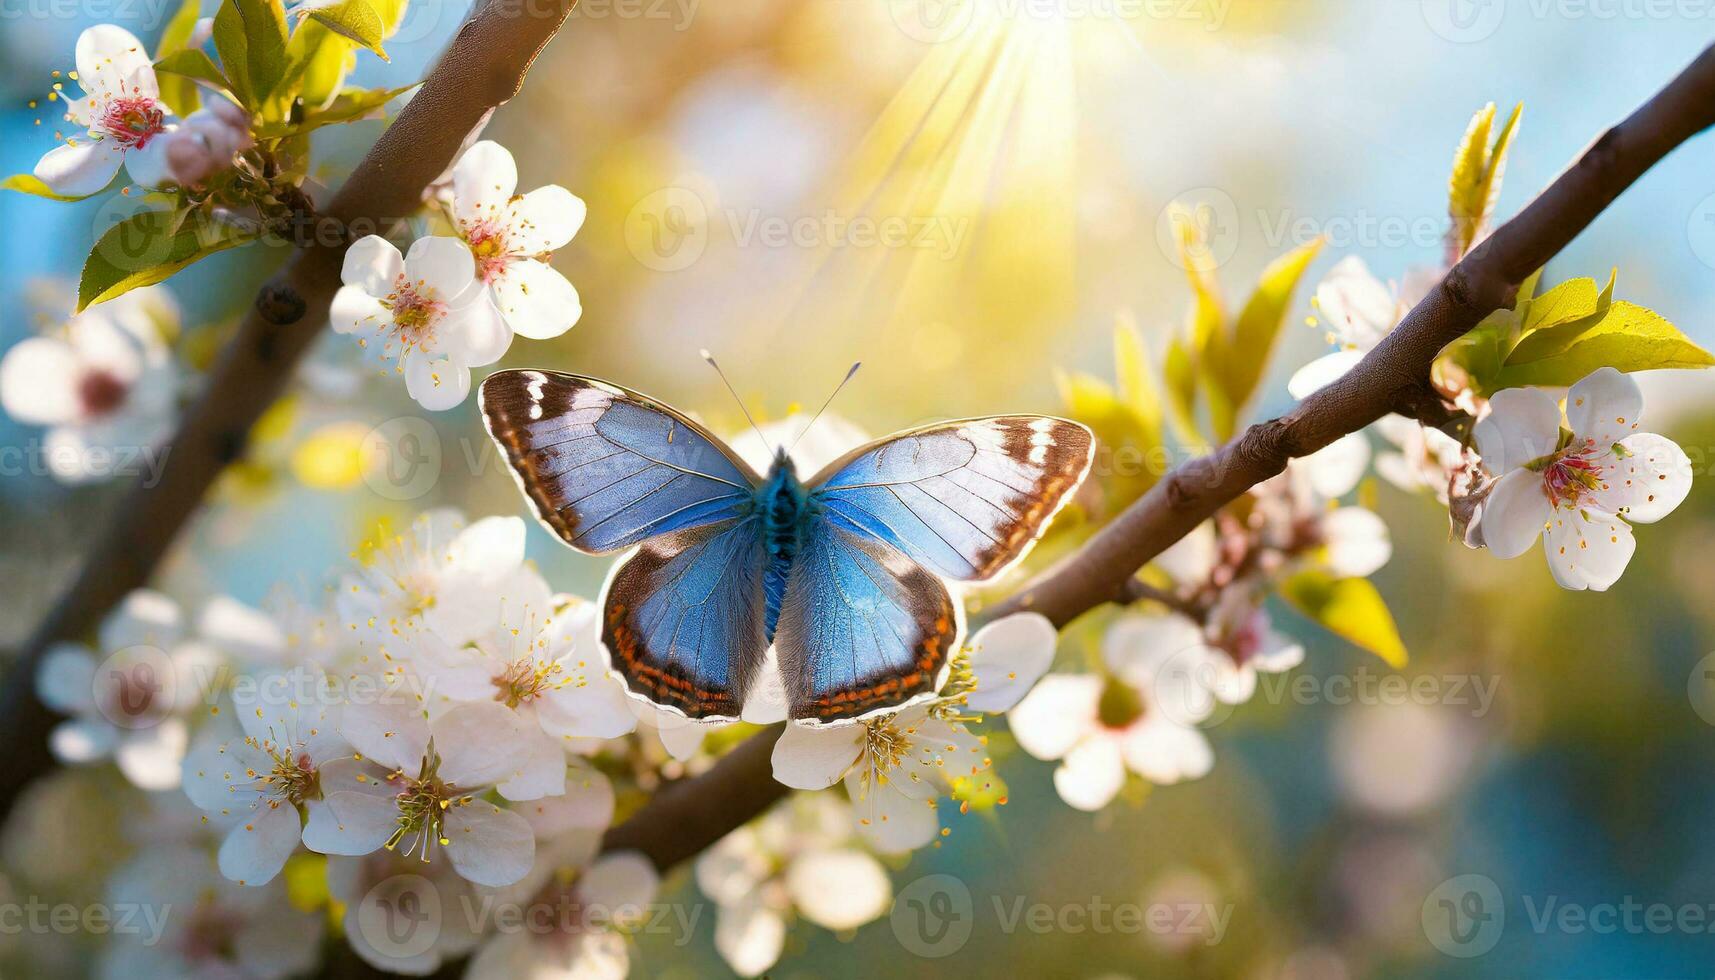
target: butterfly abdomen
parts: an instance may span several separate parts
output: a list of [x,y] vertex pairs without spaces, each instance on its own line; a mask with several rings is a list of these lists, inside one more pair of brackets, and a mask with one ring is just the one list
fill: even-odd
[[814,506],[788,460],[776,465],[767,482],[758,492],[758,503],[762,518],[760,531],[768,558],[768,564],[764,577],[765,605],[765,635],[772,640],[784,598],[791,568],[803,545],[803,530]]

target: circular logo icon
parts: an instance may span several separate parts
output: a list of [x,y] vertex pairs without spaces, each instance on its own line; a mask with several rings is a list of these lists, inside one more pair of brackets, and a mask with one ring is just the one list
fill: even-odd
[[90,260],[109,266],[108,274],[130,274],[154,268],[167,262],[173,253],[175,237],[192,232],[183,225],[200,220],[194,215],[181,221],[179,214],[147,199],[148,195],[113,195],[103,200],[94,212],[91,230],[95,246]]
[[895,937],[905,949],[923,958],[942,958],[957,952],[968,942],[974,925],[974,908],[970,891],[960,879],[943,873],[918,878],[900,890],[894,900],[890,916],[890,924]]
[[689,188],[674,186],[658,190],[637,201],[627,216],[624,232],[628,249],[642,265],[656,271],[668,272],[684,270],[700,259],[709,242],[709,211],[702,197]]
[[915,40],[931,44],[941,43],[960,37],[969,31],[975,19],[977,0],[887,0],[890,16],[900,31]]
[[1709,653],[1694,666],[1687,679],[1687,693],[1688,699],[1697,715],[1708,724],[1715,725],[1715,653]]
[[387,421],[366,433],[359,447],[360,467],[365,484],[379,496],[396,501],[417,499],[428,493],[437,483],[442,469],[442,445],[437,430],[424,418],[404,415]]
[[1434,33],[1451,42],[1464,44],[1482,41],[1495,33],[1505,16],[1507,0],[1422,0],[1422,11],[1426,22]]
[[1481,956],[1495,947],[1504,931],[1505,911],[1501,890],[1491,878],[1478,874],[1465,874],[1446,880],[1429,893],[1422,906],[1421,917],[1425,935],[1436,949],[1448,956],[1466,958]]
[[[1181,726],[1214,727],[1231,717],[1235,710],[1234,702],[1249,701],[1249,692],[1242,689],[1247,682],[1254,685],[1254,673],[1249,678],[1219,660],[1229,655],[1204,647],[1190,647],[1179,651],[1155,653],[1155,665],[1150,677],[1151,707]],[[1230,692],[1224,700],[1217,692]]]
[[430,881],[418,875],[405,874],[390,877],[372,887],[363,898],[356,912],[358,931],[377,953],[389,959],[411,959],[428,952],[439,938],[443,915],[442,903],[438,891]]
[[1219,188],[1203,187],[1184,192],[1167,205],[1158,216],[1156,229],[1159,248],[1169,261],[1181,269],[1212,269],[1225,264],[1236,253],[1240,236],[1238,207],[1232,197]]
[[1694,208],[1688,221],[1687,230],[1688,241],[1694,254],[1702,263],[1711,268],[1715,268],[1715,193],[1705,198]]
[[176,669],[168,654],[155,646],[137,645],[116,650],[103,660],[92,679],[93,694],[98,711],[116,727],[129,730],[141,730],[156,727],[171,714],[178,695]]

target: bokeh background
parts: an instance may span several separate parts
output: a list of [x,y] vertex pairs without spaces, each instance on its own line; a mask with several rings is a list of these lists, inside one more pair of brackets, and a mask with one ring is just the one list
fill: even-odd
[[[821,401],[853,360],[866,365],[836,410],[873,434],[936,417],[1060,409],[1055,368],[1107,375],[1114,317],[1127,311],[1158,345],[1190,302],[1163,215],[1172,200],[1196,201],[1229,292],[1241,296],[1270,258],[1319,234],[1329,241],[1309,280],[1352,253],[1386,279],[1439,259],[1449,159],[1470,114],[1486,102],[1526,103],[1499,210],[1507,215],[1715,37],[1715,5],[1529,0],[1187,0],[1057,4],[1069,17],[1024,17],[1003,33],[941,20],[942,5],[911,0],[588,0],[488,131],[518,154],[524,187],[560,182],[589,202],[588,224],[556,261],[583,293],[583,322],[558,341],[516,343],[505,364],[594,373],[669,400],[730,432],[742,419],[696,350],[715,350],[753,411],[769,419]],[[1309,696],[1263,693],[1212,731],[1218,762],[1209,778],[1132,797],[1093,817],[1060,804],[1043,765],[995,740],[1011,798],[997,813],[951,819],[953,835],[897,868],[897,890],[926,875],[951,875],[970,897],[973,930],[953,957],[933,960],[909,949],[885,918],[848,936],[797,928],[776,977],[966,972],[1069,976],[1689,976],[1715,959],[1715,750],[1715,500],[1715,389],[1706,377],[1652,376],[1647,426],[1684,444],[1705,480],[1666,525],[1640,529],[1638,558],[1617,588],[1602,596],[1559,592],[1539,559],[1503,563],[1450,542],[1434,502],[1380,489],[1397,550],[1377,580],[1400,621],[1423,696],[1387,696],[1381,663],[1282,613],[1308,647]],[[250,460],[227,477],[161,578],[178,595],[225,591],[254,603],[281,581],[309,591],[377,524],[446,503],[478,516],[521,509],[470,405],[425,419],[397,385],[369,382],[341,397],[304,393],[270,417]],[[1704,138],[1665,161],[1553,263],[1550,280],[1620,269],[1620,294],[1664,313],[1704,346],[1715,344],[1715,143]],[[67,581],[85,544],[121,503],[118,486],[67,490],[12,457],[0,482],[0,648],[21,640]],[[114,20],[148,39],[160,27],[159,3],[49,4],[0,3],[0,172],[27,172],[51,143],[39,100],[88,22]],[[113,201],[64,206],[8,193],[0,202],[0,349],[53,316]],[[125,819],[121,796],[62,780],[0,842],[14,891],[51,871],[110,868],[120,846],[80,828]],[[282,254],[262,246],[208,261],[170,284],[186,311],[184,349],[205,360]],[[1055,909],[1207,901],[1231,916],[1217,942],[1209,936],[1007,924],[1018,902]],[[465,13],[465,0],[417,0],[387,64],[364,58],[358,82],[398,84],[420,75]],[[694,932],[643,936],[633,962],[645,976],[718,974],[710,907]],[[1536,922],[1549,902],[1591,909],[1628,902],[1703,910],[1697,930]],[[349,472],[338,451],[381,425],[414,434],[404,482]],[[1289,371],[1325,349],[1301,296],[1257,412],[1284,410]],[[593,596],[604,568],[532,530],[531,553],[556,587]],[[1466,874],[1492,883],[1451,956],[1433,942],[1425,911],[1475,889]],[[381,127],[372,122],[325,134],[317,175],[335,185]],[[331,336],[309,370],[338,376],[353,351]],[[871,241],[831,216],[865,216],[903,241]],[[26,448],[42,434],[0,420],[0,445]],[[672,901],[701,901],[683,874],[668,882]]]

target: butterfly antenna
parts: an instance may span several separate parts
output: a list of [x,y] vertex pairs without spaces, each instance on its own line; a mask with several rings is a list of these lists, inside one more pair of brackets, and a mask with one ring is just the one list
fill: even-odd
[[732,384],[711,354],[707,349],[702,349],[699,353],[704,360],[714,369],[734,398],[747,421],[766,447],[768,440],[749,412],[743,401]]
[[846,375],[815,414],[800,432],[791,445],[787,447],[788,454],[825,412],[837,396],[858,372],[861,367],[861,362],[853,364]]

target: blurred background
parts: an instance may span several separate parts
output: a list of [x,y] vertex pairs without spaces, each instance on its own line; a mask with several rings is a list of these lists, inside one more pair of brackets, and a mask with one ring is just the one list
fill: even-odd
[[[1115,0],[1065,4],[997,31],[928,0],[588,0],[487,131],[517,154],[524,188],[559,182],[589,202],[588,223],[556,262],[583,294],[583,321],[558,341],[516,343],[504,366],[575,370],[649,392],[732,432],[743,420],[696,350],[714,350],[753,412],[772,419],[821,402],[853,360],[866,362],[836,411],[874,435],[932,418],[1061,409],[1056,368],[1109,376],[1114,317],[1130,312],[1157,348],[1190,304],[1164,211],[1175,199],[1195,202],[1229,295],[1243,296],[1268,260],[1321,234],[1328,241],[1308,282],[1345,255],[1361,255],[1384,280],[1440,260],[1450,156],[1472,112],[1488,102],[1526,104],[1499,211],[1512,214],[1599,133],[1660,87],[1715,36],[1708,4],[1581,4],[1509,0]],[[1715,764],[1715,486],[1704,478],[1668,525],[1640,529],[1638,558],[1616,589],[1603,595],[1561,593],[1539,559],[1503,563],[1452,544],[1433,501],[1379,489],[1396,554],[1378,578],[1412,651],[1410,694],[1384,684],[1385,666],[1283,612],[1282,625],[1308,645],[1307,686],[1264,692],[1210,732],[1218,762],[1208,778],[1139,795],[1092,816],[1062,805],[1044,765],[994,739],[1010,802],[996,813],[950,818],[953,834],[896,870],[896,891],[927,875],[951,875],[975,925],[945,960],[910,950],[885,918],[849,935],[794,929],[776,977],[829,977],[956,970],[1017,975],[1319,977],[1672,977],[1708,971],[1715,947]],[[518,513],[522,504],[481,429],[474,405],[425,417],[397,384],[348,377],[351,348],[330,335],[297,396],[267,419],[250,459],[230,473],[160,579],[177,596],[227,592],[256,603],[278,583],[313,592],[374,526],[444,503],[474,515]],[[1620,295],[1660,311],[1706,347],[1715,342],[1715,144],[1704,138],[1652,171],[1553,264],[1548,281],[1620,270]],[[67,581],[86,542],[120,503],[119,485],[67,489],[30,466],[28,453],[9,456],[0,481],[0,648],[21,641]],[[0,172],[27,172],[52,143],[40,101],[89,22],[116,21],[148,40],[162,26],[157,3],[0,5]],[[66,205],[0,194],[0,350],[67,312],[64,295],[116,201]],[[13,884],[93,875],[120,855],[62,815],[75,808],[97,826],[126,819],[104,787],[61,777],[0,844]],[[214,258],[169,283],[184,312],[181,351],[205,363],[283,253],[260,246]],[[1707,377],[1647,376],[1648,427],[1679,441],[1704,477],[1715,442],[1715,394]],[[386,64],[363,58],[358,83],[399,85],[424,73],[469,3],[417,0]],[[1063,917],[1037,930],[1015,910],[1182,904],[1223,910],[1225,925],[1161,933]],[[643,936],[632,962],[644,976],[720,973],[709,919],[691,934]],[[1326,349],[1303,290],[1256,413],[1278,414],[1290,371]],[[594,596],[604,569],[532,529],[531,554],[557,588]],[[316,174],[334,186],[382,128],[379,122],[324,131]],[[411,452],[381,477],[345,460],[377,428]],[[1698,909],[1697,927],[1656,930],[1624,903]],[[0,445],[29,448],[42,433],[0,420]],[[1574,927],[1563,907],[1622,910]],[[1452,937],[1429,921],[1443,900],[1457,909]],[[670,898],[698,900],[684,874],[669,880]]]

